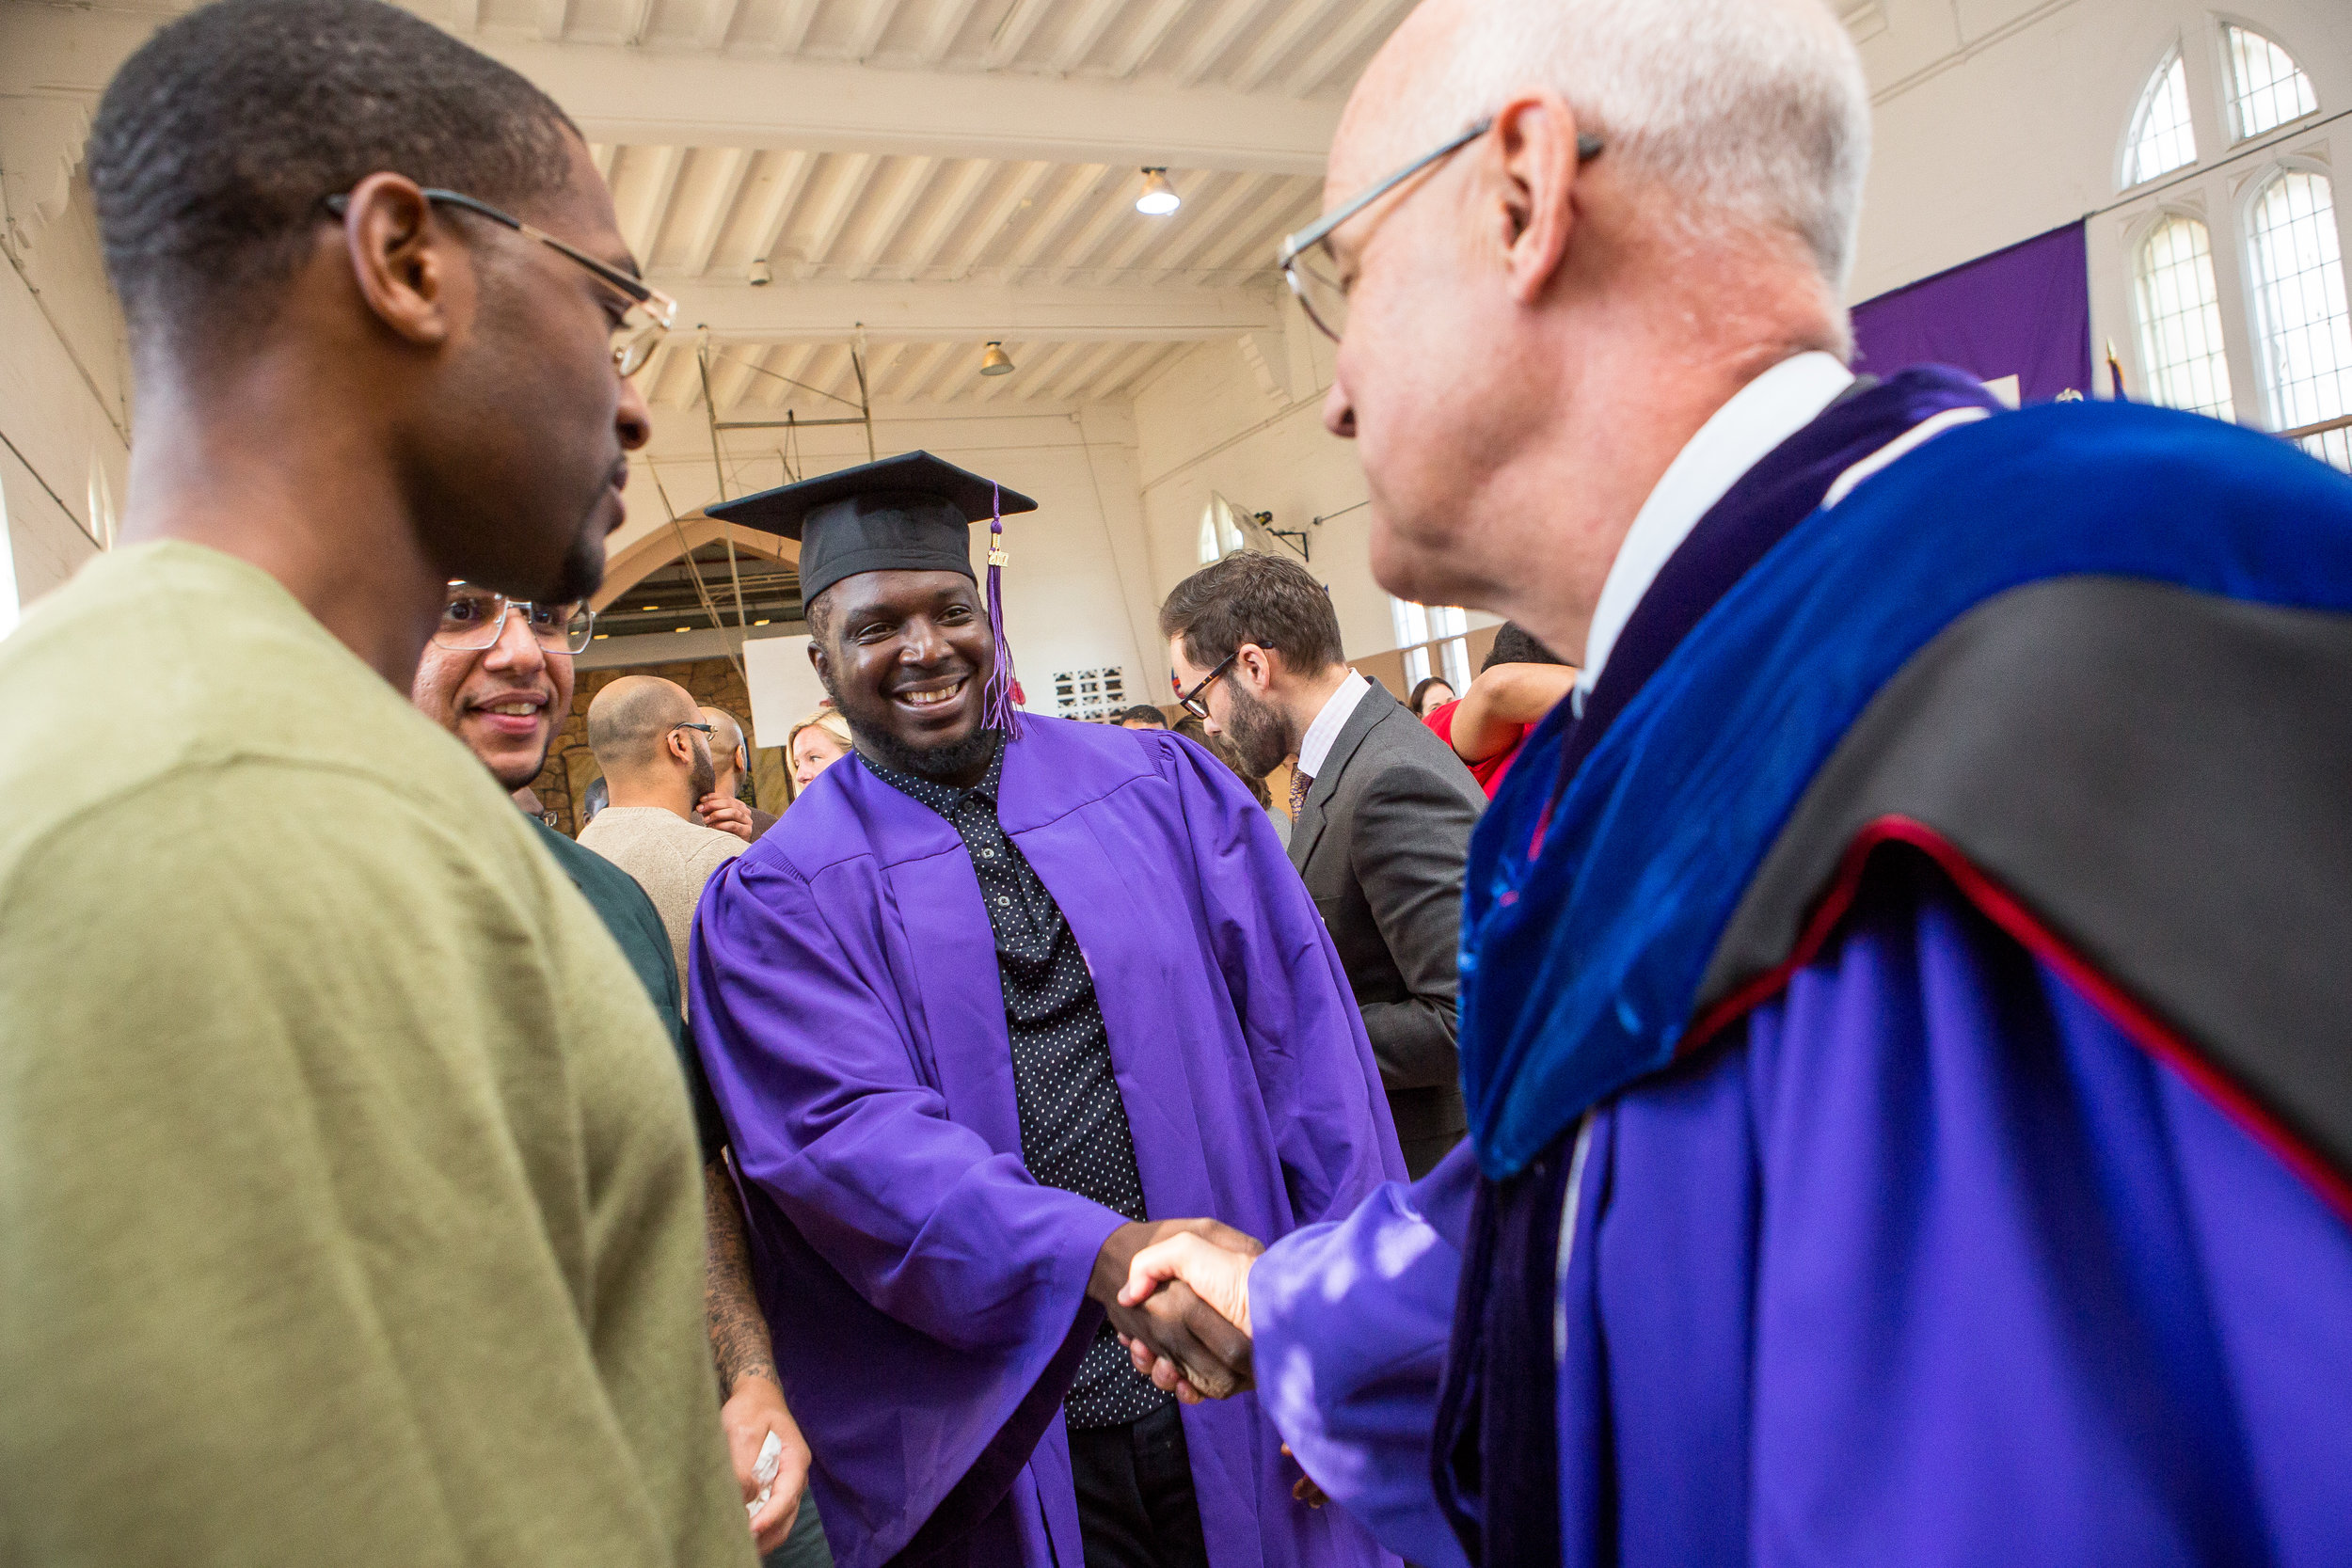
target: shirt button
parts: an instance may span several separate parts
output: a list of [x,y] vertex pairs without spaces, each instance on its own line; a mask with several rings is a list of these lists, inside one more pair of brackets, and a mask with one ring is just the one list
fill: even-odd
[[1009,896],[999,895],[998,902],[1001,907],[1009,907],[1011,901]]

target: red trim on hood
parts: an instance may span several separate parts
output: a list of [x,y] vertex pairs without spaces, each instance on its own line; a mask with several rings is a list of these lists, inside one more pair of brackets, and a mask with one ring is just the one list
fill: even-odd
[[1738,1019],[1784,990],[1794,972],[1814,959],[1851,906],[1871,853],[1885,844],[1906,844],[1927,854],[1981,914],[2055,971],[2140,1047],[2177,1072],[2231,1120],[2296,1174],[2347,1223],[2352,1225],[2352,1178],[2338,1170],[2182,1034],[2160,1019],[2068,943],[1936,831],[1910,817],[1891,815],[1867,823],[1851,842],[1826,892],[1817,904],[1788,958],[1700,1014],[1677,1049],[1677,1056],[1696,1049]]

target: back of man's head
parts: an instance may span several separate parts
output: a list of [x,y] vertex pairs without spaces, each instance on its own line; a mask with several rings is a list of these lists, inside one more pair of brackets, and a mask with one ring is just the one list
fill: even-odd
[[675,769],[676,762],[667,741],[679,725],[703,721],[690,693],[674,682],[656,676],[633,675],[620,677],[600,689],[590,704],[587,718],[588,741],[598,764],[618,795],[630,784]]
[[1566,662],[1558,657],[1523,628],[1514,623],[1506,623],[1498,628],[1493,643],[1481,665],[1482,672],[1501,664],[1532,664],[1563,665]]
[[1841,293],[1850,271],[1869,147],[1870,110],[1867,85],[1851,38],[1825,0],[1426,0],[1352,103],[1341,136],[1369,135],[1373,160],[1398,164],[1495,111],[1514,92],[1539,87],[1556,92],[1630,179],[1657,185],[1672,198],[1665,207],[1694,236],[1732,227],[1783,232],[1799,240],[1833,293]]
[[1339,623],[1327,590],[1301,564],[1278,556],[1244,550],[1200,569],[1178,584],[1162,607],[1159,626],[1164,639],[1182,638],[1184,658],[1203,670],[1215,668],[1244,644],[1254,644],[1281,656],[1283,666],[1294,675],[1311,677],[1340,663],[1344,657]]
[[731,713],[723,708],[706,705],[699,709],[702,720],[713,725],[708,746],[719,776],[721,793],[733,793],[741,770],[748,763],[748,748],[743,728]]
[[219,0],[164,25],[123,65],[103,95],[89,138],[89,167],[108,273],[124,308],[136,354],[184,349],[213,356],[270,320],[278,292],[310,250],[323,202],[372,173],[391,172],[513,210],[565,186],[572,167],[564,147],[570,122],[549,98],[520,76],[413,15],[378,0]]

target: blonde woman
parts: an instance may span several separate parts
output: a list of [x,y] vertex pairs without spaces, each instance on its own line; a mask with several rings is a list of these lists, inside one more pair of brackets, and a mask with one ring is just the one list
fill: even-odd
[[852,745],[847,721],[834,707],[823,705],[795,724],[787,736],[787,762],[791,775],[794,798],[805,790],[827,767],[850,752]]

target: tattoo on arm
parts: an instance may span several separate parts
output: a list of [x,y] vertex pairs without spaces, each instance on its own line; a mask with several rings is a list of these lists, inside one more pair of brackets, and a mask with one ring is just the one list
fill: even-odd
[[745,1375],[760,1375],[779,1384],[769,1330],[751,1282],[747,1235],[734,1185],[723,1156],[711,1162],[706,1169],[706,1222],[707,1243],[706,1311],[708,1337],[723,1401]]

